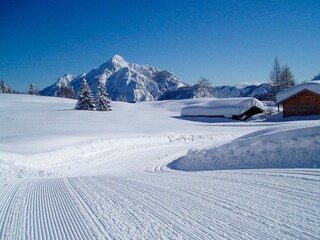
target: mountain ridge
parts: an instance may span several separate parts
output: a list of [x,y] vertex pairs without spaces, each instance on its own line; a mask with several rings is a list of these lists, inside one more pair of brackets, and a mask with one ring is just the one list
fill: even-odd
[[[198,93],[196,85],[191,86],[183,82],[174,74],[166,70],[162,70],[147,64],[128,63],[124,58],[119,55],[115,55],[110,59],[97,68],[94,68],[86,74],[73,75],[68,73],[57,79],[55,83],[38,92],[42,95],[51,96],[56,96],[62,85],[72,86],[76,94],[77,94],[83,80],[86,79],[92,91],[95,95],[99,80],[104,83],[111,100],[134,102],[160,100],[182,99],[195,98],[200,97]],[[212,87],[212,97],[222,98],[231,97],[255,97],[262,100],[267,96],[270,91],[270,84],[264,82],[263,84],[255,85],[232,86],[228,85]]]
[[76,95],[84,78],[85,78],[94,94],[96,93],[97,86],[100,80],[105,84],[108,92],[112,100],[125,100],[129,102],[151,101],[156,100],[166,91],[173,91],[179,88],[188,85],[184,83],[176,76],[172,73],[165,70],[160,70],[160,69],[147,64],[128,63],[119,55],[114,55],[112,58],[98,67],[93,69],[86,74],[81,74],[77,76],[69,74],[66,74],[58,79],[55,83],[47,87],[40,91],[40,95],[52,96],[56,96],[62,82],[73,87]]
[[[212,91],[212,97],[221,98],[247,97],[254,97],[260,100],[266,100],[271,90],[271,85],[268,83],[262,83],[258,85],[249,85],[241,87],[228,85],[218,86],[211,87]],[[174,91],[168,91],[163,94],[158,100],[171,100],[175,99],[179,100],[186,99],[195,98],[199,97],[196,84],[193,86],[188,86],[182,87]]]

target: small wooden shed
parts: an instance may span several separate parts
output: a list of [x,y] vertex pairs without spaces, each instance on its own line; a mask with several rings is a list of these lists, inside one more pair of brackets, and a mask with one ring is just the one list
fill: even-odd
[[283,108],[283,117],[297,116],[316,115],[320,115],[320,81],[309,81],[305,82],[281,92],[277,96],[277,103],[278,105],[282,104]]

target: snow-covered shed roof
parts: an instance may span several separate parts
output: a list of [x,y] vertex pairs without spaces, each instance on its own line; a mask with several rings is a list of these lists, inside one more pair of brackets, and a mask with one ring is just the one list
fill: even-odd
[[263,103],[256,99],[251,97],[245,97],[243,98],[225,98],[215,99],[207,102],[190,105],[182,108],[181,112],[181,116],[220,116],[228,118],[232,118],[236,116],[241,116],[254,107],[258,109],[262,112],[264,111],[264,107]]
[[277,94],[277,103],[280,103],[289,98],[305,90],[307,90],[320,94],[320,80],[315,80],[311,81],[308,81],[295,86],[281,92]]

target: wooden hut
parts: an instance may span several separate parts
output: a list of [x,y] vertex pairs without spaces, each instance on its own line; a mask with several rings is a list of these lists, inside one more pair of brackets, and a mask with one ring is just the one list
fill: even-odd
[[282,104],[283,108],[283,117],[297,116],[316,115],[320,115],[320,81],[309,81],[305,82],[281,92],[277,96],[277,103],[278,105]]

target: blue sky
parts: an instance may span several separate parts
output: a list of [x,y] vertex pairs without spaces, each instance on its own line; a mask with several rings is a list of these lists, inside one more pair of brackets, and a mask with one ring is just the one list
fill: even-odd
[[0,0],[0,78],[4,79],[16,89],[25,90],[30,81],[40,89],[51,84],[59,77],[65,73],[77,74],[88,71],[106,61],[117,53],[128,61],[142,64],[146,63],[173,72],[187,83],[193,84],[202,76],[207,77],[214,85],[235,84],[246,82],[267,81],[275,55],[279,58],[280,64],[288,64],[299,82],[310,79],[320,71],[320,1],[302,0],[298,1],[264,0],[241,1],[233,0],[215,0],[153,1],[106,1],[14,0]]

